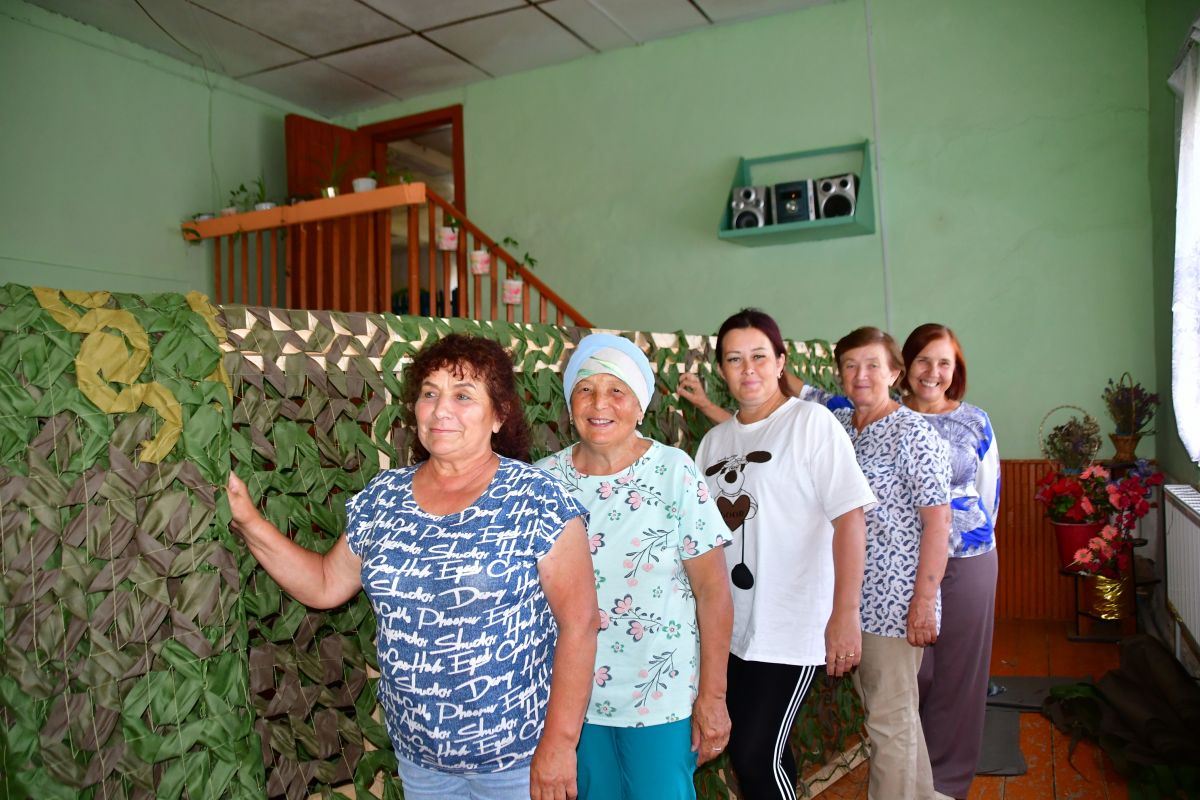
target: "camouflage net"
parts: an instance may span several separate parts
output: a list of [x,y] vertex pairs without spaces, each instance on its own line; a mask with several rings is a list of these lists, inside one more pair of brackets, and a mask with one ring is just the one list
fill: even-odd
[[[455,331],[493,337],[512,352],[538,457],[572,442],[559,374],[585,330],[505,323],[240,307],[216,310],[198,295],[137,296],[59,292],[0,286],[0,655],[6,668],[0,682],[0,788],[8,797],[287,797],[339,794],[361,797],[402,797],[391,747],[377,708],[373,613],[364,594],[330,612],[313,611],[287,597],[230,532],[228,504],[216,498],[232,464],[269,520],[307,547],[324,552],[345,527],[344,503],[380,470],[404,463],[409,441],[399,422],[400,369],[425,340]],[[647,435],[692,452],[710,423],[673,394],[681,371],[698,371],[718,402],[729,402],[719,381],[711,380],[711,337],[625,332],[643,348],[659,374],[658,392],[641,430]],[[827,682],[798,719],[794,746],[801,766],[822,762],[860,728],[861,716],[846,682]],[[833,373],[827,343],[790,344],[789,366],[806,380],[829,388]],[[702,797],[725,796],[723,760],[696,774]]]

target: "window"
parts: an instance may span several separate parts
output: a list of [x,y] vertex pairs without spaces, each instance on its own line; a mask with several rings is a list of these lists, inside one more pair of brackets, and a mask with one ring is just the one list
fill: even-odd
[[1200,25],[1193,25],[1183,60],[1170,78],[1171,88],[1180,95],[1182,108],[1179,137],[1176,233],[1174,267],[1172,351],[1172,395],[1179,436],[1192,460],[1200,464]]

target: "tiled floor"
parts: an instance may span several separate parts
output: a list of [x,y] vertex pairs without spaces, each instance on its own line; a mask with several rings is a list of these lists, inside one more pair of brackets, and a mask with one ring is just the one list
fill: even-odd
[[[1090,742],[1080,741],[1069,764],[1067,758],[1069,738],[1053,728],[1050,722],[1038,713],[1021,713],[1021,748],[1029,768],[1025,775],[1014,777],[977,777],[972,785],[969,800],[1127,800],[1128,793],[1125,783],[1114,771],[1102,752]],[[1116,644],[1073,642],[1067,639],[1068,625],[1064,621],[997,621],[993,644],[992,675],[1061,676],[1090,676],[1095,679],[1117,666],[1120,658]],[[864,764],[821,793],[820,800],[865,800],[867,796],[867,768]]]

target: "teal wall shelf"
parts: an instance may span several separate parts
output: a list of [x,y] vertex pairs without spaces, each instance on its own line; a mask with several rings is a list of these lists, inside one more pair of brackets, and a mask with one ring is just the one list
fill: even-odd
[[741,157],[730,188],[754,185],[753,174],[754,167],[788,161],[797,161],[794,180],[816,179],[832,173],[806,174],[803,161],[841,154],[861,154],[861,168],[846,170],[857,172],[859,179],[854,215],[739,229],[732,227],[730,200],[728,194],[718,231],[719,239],[744,246],[765,246],[873,234],[875,229],[873,180],[869,140],[859,143],[748,159]]

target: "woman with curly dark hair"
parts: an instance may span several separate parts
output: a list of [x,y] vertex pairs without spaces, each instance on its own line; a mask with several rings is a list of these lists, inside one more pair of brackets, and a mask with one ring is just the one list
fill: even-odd
[[470,796],[515,800],[576,797],[576,751],[590,686],[598,620],[583,506],[549,475],[517,459],[527,457],[529,437],[507,352],[491,339],[454,334],[426,345],[404,372],[405,421],[415,430],[413,466],[383,471],[347,503],[347,531],[325,555],[295,544],[260,515],[242,482],[231,474],[228,488],[233,519],[255,557],[288,593],[307,605],[324,609],[340,605],[364,588],[376,612],[380,699],[407,800]]

